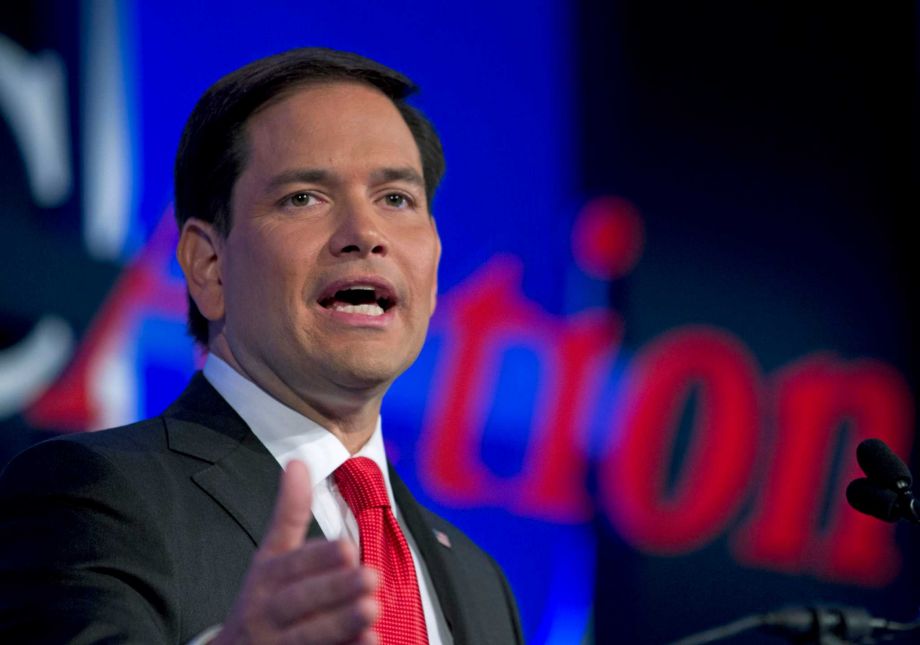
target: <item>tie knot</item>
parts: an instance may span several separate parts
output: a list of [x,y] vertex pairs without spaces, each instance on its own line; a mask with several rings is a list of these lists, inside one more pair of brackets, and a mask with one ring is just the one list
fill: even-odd
[[340,492],[348,505],[356,516],[365,509],[375,507],[389,507],[390,505],[381,471],[374,461],[366,457],[357,457],[346,460],[334,473],[335,480]]

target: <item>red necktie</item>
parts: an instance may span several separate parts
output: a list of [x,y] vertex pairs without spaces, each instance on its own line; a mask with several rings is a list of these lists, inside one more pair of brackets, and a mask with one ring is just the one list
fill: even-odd
[[381,471],[371,459],[364,457],[347,459],[333,474],[340,492],[356,517],[361,541],[361,561],[379,572],[381,583],[375,593],[381,611],[375,627],[381,645],[415,645],[428,643],[426,628],[415,571],[408,545],[392,511]]

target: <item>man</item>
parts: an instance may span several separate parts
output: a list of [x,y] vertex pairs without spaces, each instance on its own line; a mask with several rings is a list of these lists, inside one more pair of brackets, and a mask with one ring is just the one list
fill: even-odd
[[[176,162],[176,213],[181,229],[177,255],[186,277],[190,299],[190,331],[210,352],[203,371],[163,415],[128,427],[51,441],[25,452],[10,464],[0,481],[0,636],[35,642],[107,642],[324,643],[352,642],[511,643],[522,641],[513,596],[498,566],[455,528],[418,505],[384,458],[379,411],[384,393],[420,352],[435,305],[440,244],[429,204],[444,168],[439,141],[427,120],[403,100],[414,89],[405,77],[355,54],[305,48],[257,61],[220,80],[200,99],[184,131]],[[368,496],[375,499],[372,513],[360,505]]]

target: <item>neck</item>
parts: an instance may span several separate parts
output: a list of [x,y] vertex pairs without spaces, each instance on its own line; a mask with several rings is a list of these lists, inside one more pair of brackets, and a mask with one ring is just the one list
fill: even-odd
[[372,390],[350,390],[343,388],[328,388],[324,391],[300,391],[291,387],[269,370],[246,369],[242,361],[237,360],[233,353],[219,344],[212,344],[209,351],[224,361],[238,373],[283,404],[310,419],[337,437],[350,453],[354,454],[364,446],[375,431],[385,388],[380,391]]
[[375,431],[380,412],[380,400],[371,401],[364,405],[355,406],[352,402],[340,401],[333,405],[326,401],[309,403],[297,398],[296,402],[303,402],[298,406],[279,398],[278,400],[311,419],[337,437],[350,453],[354,454],[364,446]]

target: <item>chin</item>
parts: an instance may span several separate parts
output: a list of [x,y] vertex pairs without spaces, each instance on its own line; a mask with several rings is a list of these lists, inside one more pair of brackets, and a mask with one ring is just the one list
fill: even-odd
[[393,345],[388,343],[387,345],[369,344],[357,344],[349,346],[339,347],[340,351],[328,357],[328,364],[337,366],[336,370],[344,379],[369,386],[384,384],[389,385],[407,369],[416,359],[421,347],[410,353],[395,351]]
[[387,361],[368,361],[366,356],[361,360],[349,360],[336,362],[335,381],[350,389],[362,389],[386,388],[405,370],[405,366],[397,366]]

